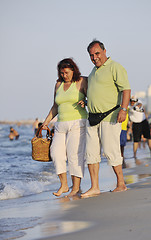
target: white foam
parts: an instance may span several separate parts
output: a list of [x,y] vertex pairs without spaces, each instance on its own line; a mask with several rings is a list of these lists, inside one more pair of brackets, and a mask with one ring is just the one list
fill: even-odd
[[45,181],[39,181],[23,182],[19,181],[21,182],[17,182],[12,184],[13,185],[9,184],[5,184],[5,186],[2,191],[1,189],[0,196],[0,200],[3,200],[17,198],[34,194],[41,193],[41,192],[49,190],[49,187],[51,183],[49,180],[48,182],[45,178]]

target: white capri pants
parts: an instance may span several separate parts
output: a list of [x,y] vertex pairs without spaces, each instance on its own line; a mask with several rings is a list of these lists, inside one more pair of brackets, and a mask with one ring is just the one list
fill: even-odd
[[100,162],[101,160],[101,147],[103,147],[103,150],[106,157],[108,161],[108,164],[112,166],[117,166],[122,164],[123,160],[121,156],[120,143],[121,123],[100,122],[100,123],[95,126],[90,126],[88,121],[87,119],[86,136],[86,158],[87,164],[91,164]]
[[56,122],[55,125],[55,132],[52,143],[51,148],[51,156],[55,166],[57,175],[61,174],[66,172],[66,161],[68,160],[69,171],[71,176],[72,175],[78,177],[83,178],[84,174],[85,151],[86,137],[86,119],[82,119],[78,120],[69,121],[61,122]]

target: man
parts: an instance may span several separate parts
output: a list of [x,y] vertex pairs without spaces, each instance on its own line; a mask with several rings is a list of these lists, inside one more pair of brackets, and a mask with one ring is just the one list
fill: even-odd
[[94,41],[89,44],[87,49],[90,56],[91,60],[95,66],[90,74],[88,78],[88,88],[87,92],[89,117],[93,114],[95,120],[95,113],[105,112],[111,109],[117,105],[122,105],[118,108],[112,112],[99,123],[94,126],[90,126],[89,121],[87,125],[86,146],[86,158],[88,166],[91,179],[91,188],[86,192],[81,195],[81,197],[87,197],[94,196],[100,194],[99,181],[99,166],[100,160],[101,145],[110,165],[112,166],[117,178],[117,185],[113,192],[123,191],[127,190],[124,180],[123,176],[122,167],[122,162],[123,160],[121,156],[120,145],[120,140],[121,124],[126,118],[127,108],[129,103],[130,95],[131,90],[128,82],[126,70],[119,64],[111,60],[111,58],[107,58],[106,54],[106,50],[103,43],[99,41]]
[[37,133],[39,121],[38,118],[36,118],[33,124],[33,128],[35,136],[36,136],[36,131]]
[[151,152],[151,142],[150,127],[145,115],[144,108],[140,100],[139,100],[134,96],[132,96],[130,100],[129,115],[130,121],[132,122],[133,140],[134,141],[133,146],[134,158],[137,159],[136,156],[137,151],[139,143],[141,141],[141,137],[143,134],[143,137],[147,139],[148,145]]
[[17,131],[12,127],[10,127],[10,130],[9,139],[12,140],[15,138],[17,140],[19,137],[19,135]]

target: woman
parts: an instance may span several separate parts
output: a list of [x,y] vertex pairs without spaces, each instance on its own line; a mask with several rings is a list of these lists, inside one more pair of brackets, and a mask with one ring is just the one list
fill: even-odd
[[59,62],[58,67],[58,77],[59,77],[55,86],[54,97],[54,103],[50,111],[43,124],[43,128],[44,130],[51,120],[58,114],[58,121],[55,125],[55,132],[52,143],[51,148],[51,156],[55,165],[56,169],[56,173],[58,174],[61,184],[60,188],[57,192],[53,193],[55,196],[59,196],[63,193],[65,193],[69,191],[67,180],[66,169],[66,160],[68,160],[69,170],[72,180],[73,184],[71,192],[68,196],[74,196],[79,192],[81,179],[84,174],[84,165],[85,143],[85,129],[87,114],[86,109],[81,106],[83,101],[85,100],[87,89],[87,77],[80,77],[81,74],[77,66],[74,61],[70,58],[66,58]]

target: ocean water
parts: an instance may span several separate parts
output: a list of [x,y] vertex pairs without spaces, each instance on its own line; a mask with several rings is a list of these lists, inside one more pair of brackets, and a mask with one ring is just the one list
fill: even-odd
[[23,197],[34,194],[40,193],[44,191],[54,190],[52,188],[53,184],[57,183],[58,179],[55,173],[55,170],[52,162],[44,163],[46,162],[40,162],[32,160],[31,153],[31,140],[34,136],[33,129],[32,131],[32,126],[24,125],[19,127],[15,126],[13,127],[19,132],[20,136],[18,140],[10,141],[8,137],[9,133],[9,125],[1,125],[0,128],[0,200],[5,200]]
[[[0,127],[0,210],[1,208],[0,217],[0,240],[19,239],[26,240],[39,239],[34,235],[27,235],[27,230],[31,231],[36,228],[39,237],[44,235],[44,233],[39,233],[38,226],[40,227],[44,222],[44,214],[46,218],[48,211],[51,212],[52,219],[54,220],[61,207],[60,203],[52,193],[58,189],[60,185],[59,180],[55,172],[53,162],[44,162],[34,161],[32,158],[31,140],[34,136],[34,132],[31,125],[23,125],[19,126],[15,125],[13,127],[19,132],[20,136],[18,140],[10,141],[8,137],[10,125],[1,124]],[[102,156],[102,160],[100,170],[100,187],[102,192],[113,190],[116,184],[116,179],[114,174],[112,168],[107,165],[107,160]],[[132,167],[135,166],[133,157],[132,147],[132,143],[128,143],[125,149],[126,160]],[[90,180],[88,171],[86,165],[85,172],[85,176],[81,184],[81,188],[84,193],[90,186]],[[143,158],[149,156],[149,150],[141,148],[139,151],[139,155]],[[72,185],[70,176],[68,172],[68,178],[69,186]]]
[[[23,228],[27,229],[33,227],[40,223],[40,217],[32,217],[40,214],[33,213],[30,217],[30,214],[28,210],[28,214],[21,212],[24,205],[24,210],[28,205],[28,209],[31,205],[31,212],[33,211],[32,207],[34,203],[34,208],[38,202],[48,199],[48,197],[41,197],[41,193],[49,193],[49,200],[52,201],[56,198],[51,194],[59,188],[59,180],[56,175],[54,167],[52,162],[40,162],[32,160],[31,140],[34,136],[34,132],[31,125],[22,125],[19,127],[15,125],[13,127],[19,132],[20,136],[18,140],[10,141],[8,137],[10,125],[0,125],[0,207],[1,211],[0,216],[0,239],[14,239],[19,238],[25,235],[25,233],[18,230]],[[57,204],[53,205],[53,209],[57,208]]]

